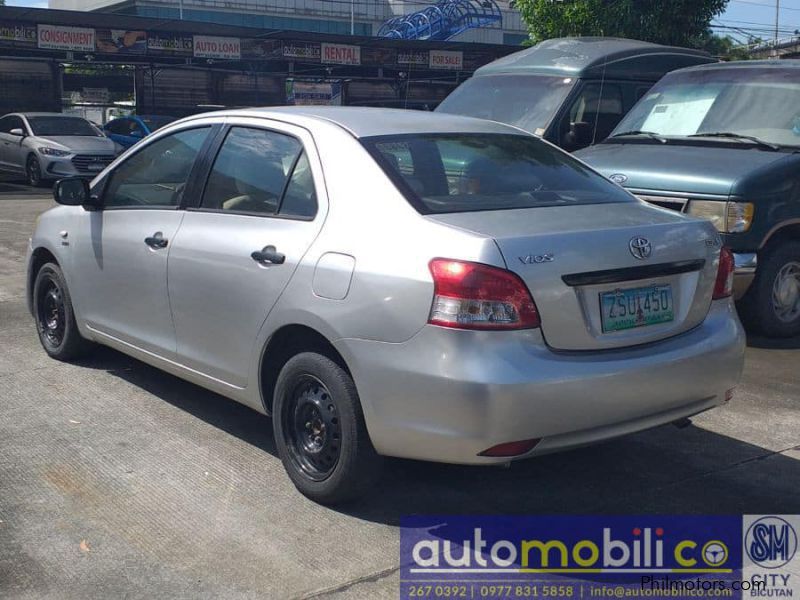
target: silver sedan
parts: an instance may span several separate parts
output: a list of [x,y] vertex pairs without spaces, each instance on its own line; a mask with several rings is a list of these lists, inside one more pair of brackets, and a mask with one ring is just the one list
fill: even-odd
[[96,344],[107,345],[271,416],[282,462],[296,486],[309,497],[328,504],[351,498],[373,485],[384,456],[478,465],[497,464],[590,443],[686,418],[729,401],[742,369],[744,337],[731,300],[733,258],[709,223],[647,205],[560,150],[517,129],[497,123],[441,114],[354,108],[295,108],[233,111],[195,116],[172,124],[142,142],[89,183],[79,178],[60,181],[54,191],[60,205],[41,216],[29,246],[28,296],[43,348],[53,358],[70,361]]

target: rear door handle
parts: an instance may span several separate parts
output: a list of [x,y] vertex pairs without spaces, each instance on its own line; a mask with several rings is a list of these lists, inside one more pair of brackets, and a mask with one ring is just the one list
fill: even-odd
[[168,239],[164,238],[162,232],[156,232],[152,236],[145,238],[144,242],[150,247],[156,249],[162,249],[168,246]]
[[275,246],[265,246],[261,251],[255,251],[251,253],[251,258],[257,262],[262,263],[283,264],[285,261],[285,255],[276,251]]

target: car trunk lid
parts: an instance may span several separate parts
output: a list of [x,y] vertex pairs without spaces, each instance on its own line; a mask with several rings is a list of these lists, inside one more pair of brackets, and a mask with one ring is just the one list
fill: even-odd
[[[712,298],[720,246],[719,237],[710,224],[637,202],[430,215],[429,219],[494,238],[505,260],[507,268],[520,276],[529,288],[541,316],[543,333],[551,348],[568,351],[610,349],[652,342],[679,334],[696,326],[705,318]],[[671,293],[670,311],[660,309],[666,293]],[[650,254],[641,256],[648,244]]]

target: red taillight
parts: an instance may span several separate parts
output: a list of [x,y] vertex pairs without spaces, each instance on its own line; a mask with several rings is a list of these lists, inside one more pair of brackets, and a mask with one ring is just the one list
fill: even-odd
[[542,440],[538,439],[531,439],[505,443],[494,446],[484,451],[479,453],[479,456],[496,457],[510,457],[523,455],[531,451]]
[[722,247],[720,253],[719,265],[713,295],[714,300],[726,298],[732,295],[733,291],[734,269],[734,257],[732,251],[726,247]]
[[429,265],[434,283],[434,299],[428,323],[447,327],[467,329],[500,330],[535,328],[540,326],[539,314],[530,293],[522,280],[512,272],[483,264],[445,259],[433,259]]

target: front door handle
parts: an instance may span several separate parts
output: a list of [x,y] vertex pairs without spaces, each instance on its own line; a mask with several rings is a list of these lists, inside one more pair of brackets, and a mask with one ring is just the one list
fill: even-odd
[[168,239],[164,238],[162,232],[157,232],[152,236],[148,237],[143,241],[150,247],[156,249],[162,249],[168,246]]
[[251,253],[251,258],[257,262],[262,263],[283,264],[286,258],[284,254],[277,252],[275,246],[266,246],[260,251],[255,251]]

